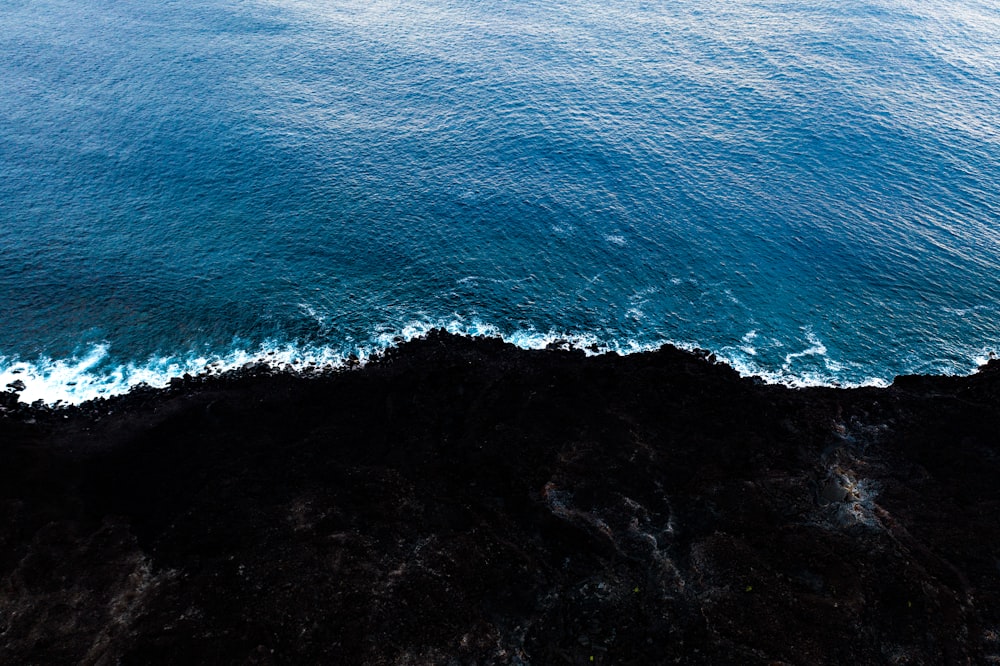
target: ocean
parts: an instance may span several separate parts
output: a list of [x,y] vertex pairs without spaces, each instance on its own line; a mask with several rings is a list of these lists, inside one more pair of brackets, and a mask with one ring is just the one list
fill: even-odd
[[335,365],[353,353],[362,359],[431,328],[498,336],[527,348],[564,338],[592,350],[625,353],[671,344],[708,349],[743,373],[790,385],[882,385],[905,373],[967,374],[1000,345],[1000,5],[982,0],[681,0],[666,3],[634,0],[365,0],[0,0],[0,386],[23,381],[22,400],[70,403],[120,393],[139,383],[162,386],[174,375],[220,370],[258,361],[296,368]]

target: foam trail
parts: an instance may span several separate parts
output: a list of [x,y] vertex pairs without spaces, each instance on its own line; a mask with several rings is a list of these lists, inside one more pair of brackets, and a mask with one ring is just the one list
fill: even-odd
[[796,359],[805,358],[811,356],[817,356],[824,357],[827,353],[827,348],[813,332],[807,331],[807,339],[811,346],[800,352],[788,353],[785,358],[783,369],[787,371],[791,365]]
[[[31,403],[39,400],[48,405],[77,404],[93,399],[125,393],[140,385],[161,388],[169,384],[170,379],[188,374],[217,374],[252,364],[263,363],[274,368],[288,368],[302,371],[336,367],[344,364],[348,356],[326,347],[303,347],[265,343],[255,350],[236,349],[224,354],[210,355],[154,356],[141,363],[131,362],[115,366],[109,365],[109,344],[94,345],[82,358],[56,359],[42,358],[32,363],[0,357],[0,387],[19,381],[25,385],[19,396],[22,402]],[[367,360],[365,350],[356,355],[363,362]]]
[[[828,356],[828,349],[815,333],[806,327],[805,332],[808,346],[800,351],[786,353],[779,367],[768,367],[762,359],[769,356],[767,346],[772,351],[783,346],[781,341],[762,339],[756,330],[749,331],[742,337],[738,346],[722,348],[716,355],[718,359],[731,367],[744,377],[755,377],[768,384],[784,385],[794,388],[821,387],[819,386],[850,388],[865,386],[885,387],[892,383],[884,378],[871,376],[855,381],[844,380],[844,364]],[[851,370],[863,370],[852,365]]]
[[520,330],[505,334],[496,326],[476,320],[458,318],[448,321],[413,321],[398,329],[385,328],[373,336],[368,344],[335,348],[331,346],[304,346],[288,343],[265,342],[255,349],[236,348],[224,354],[207,355],[193,354],[152,356],[144,361],[114,365],[111,360],[109,343],[96,344],[80,357],[65,359],[40,358],[32,362],[0,357],[0,389],[17,381],[23,382],[25,388],[19,392],[21,402],[30,403],[40,401],[48,405],[75,405],[91,400],[125,393],[142,384],[155,388],[165,388],[173,378],[185,375],[218,374],[249,365],[262,364],[272,368],[304,372],[313,372],[344,367],[347,363],[363,365],[389,347],[423,336],[437,327],[457,335],[497,337],[524,349],[543,349],[553,342],[563,341],[592,355],[613,351],[624,354],[655,349],[660,345],[643,345],[631,340],[621,343],[604,344],[596,335]]
[[[849,382],[838,379],[834,373],[826,374],[814,371],[797,372],[793,374],[787,366],[777,370],[770,370],[757,363],[750,357],[742,354],[730,354],[724,352],[716,354],[718,359],[731,367],[744,377],[755,377],[767,384],[787,386],[793,388],[826,387],[855,388],[867,386],[876,387],[886,387],[892,383],[884,378],[870,376],[858,381]],[[837,365],[833,361],[828,365]]]
[[108,347],[105,343],[93,346],[82,358],[60,360],[42,359],[35,363],[16,361],[8,363],[6,358],[0,357],[0,387],[5,387],[20,380],[26,387],[20,394],[21,401],[32,403],[38,399],[50,404],[61,402],[72,403],[81,402],[75,396],[89,393],[101,383],[91,371],[108,356]]
[[[495,325],[477,320],[457,317],[450,320],[427,321],[415,320],[399,328],[385,326],[365,344],[339,347],[266,342],[253,349],[237,348],[223,354],[197,354],[151,356],[143,362],[112,364],[109,343],[95,344],[79,357],[60,359],[41,358],[33,362],[0,356],[0,390],[17,381],[24,383],[19,399],[26,403],[41,401],[47,405],[78,404],[89,400],[126,393],[140,384],[156,388],[166,387],[172,378],[185,375],[218,374],[249,365],[262,364],[272,368],[303,372],[318,372],[356,364],[363,365],[386,349],[425,335],[437,327],[456,335],[496,337],[523,349],[543,349],[554,343],[566,343],[590,356],[613,352],[624,355],[656,350],[667,343],[690,352],[700,346],[693,343],[663,339],[652,342],[601,338],[597,333],[543,332],[530,328],[504,332]],[[827,356],[827,347],[808,329],[806,335],[809,346],[804,350],[787,354],[781,367],[775,370],[759,363],[759,350],[753,343],[759,339],[756,331],[747,332],[738,348],[724,348],[715,352],[718,360],[734,368],[740,375],[756,377],[768,384],[780,384],[792,387],[834,386],[849,387],[890,385],[885,378],[870,376],[855,382],[842,382],[842,365]],[[822,369],[792,369],[796,360],[818,356],[822,361]],[[992,352],[984,351],[975,358],[965,374],[971,373],[994,356]]]

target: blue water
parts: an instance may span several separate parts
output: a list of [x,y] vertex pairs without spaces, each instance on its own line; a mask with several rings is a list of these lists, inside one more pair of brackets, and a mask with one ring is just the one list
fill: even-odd
[[1000,6],[984,0],[708,1],[226,0],[144,2],[139,0],[0,0],[0,381],[25,380],[24,400],[75,401],[122,391],[141,380],[160,385],[171,375],[265,358],[279,364],[331,363],[351,352],[364,355],[437,324],[537,347],[558,336],[623,352],[673,343],[710,349],[745,373],[791,384],[878,384],[904,372],[968,373],[1000,344]]

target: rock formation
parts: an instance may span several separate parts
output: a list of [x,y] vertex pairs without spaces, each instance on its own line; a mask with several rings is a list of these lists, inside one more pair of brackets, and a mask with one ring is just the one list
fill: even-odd
[[1000,364],[993,362],[971,377],[904,377],[885,389],[791,389],[761,384],[703,356],[667,347],[652,353],[587,357],[578,349],[522,350],[492,339],[468,339],[437,332],[394,349],[364,367],[300,376],[258,368],[217,377],[196,377],[75,408],[29,408],[7,397],[0,405],[0,664],[863,664],[1000,663]]

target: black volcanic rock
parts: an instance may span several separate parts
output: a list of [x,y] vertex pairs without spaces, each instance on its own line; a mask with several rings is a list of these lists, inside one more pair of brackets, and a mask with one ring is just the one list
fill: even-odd
[[311,377],[251,369],[218,377],[184,377],[163,391],[144,390],[71,409],[12,407],[0,416],[0,663],[175,664],[648,664],[669,663],[740,664],[985,663],[1000,660],[1000,384],[996,363],[970,378],[902,378],[888,389],[792,389],[762,385],[704,357],[667,347],[646,355],[585,357],[577,350],[524,351],[491,339],[467,339],[436,332],[361,368]]

